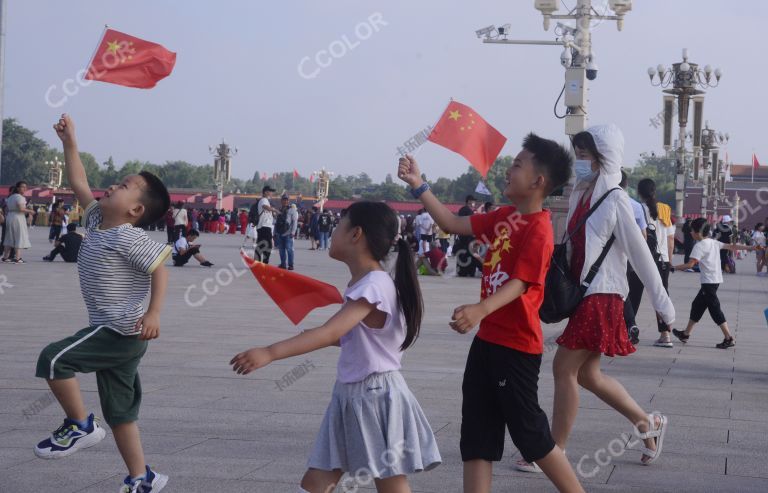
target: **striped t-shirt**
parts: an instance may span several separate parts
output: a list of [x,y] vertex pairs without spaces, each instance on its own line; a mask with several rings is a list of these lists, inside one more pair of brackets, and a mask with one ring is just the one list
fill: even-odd
[[134,335],[140,333],[134,326],[144,313],[143,302],[150,289],[150,274],[166,260],[171,251],[169,246],[151,240],[144,230],[133,226],[128,223],[105,230],[99,229],[102,221],[102,215],[98,202],[94,200],[86,209],[83,222],[86,232],[77,260],[81,290],[89,315],[90,325],[104,325],[124,335]]

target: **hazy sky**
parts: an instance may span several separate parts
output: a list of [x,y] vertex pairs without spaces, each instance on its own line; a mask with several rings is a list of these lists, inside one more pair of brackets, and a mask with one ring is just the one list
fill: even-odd
[[[179,158],[199,165],[211,161],[207,147],[224,139],[240,149],[233,165],[233,176],[250,179],[255,170],[271,172],[296,169],[305,176],[322,166],[342,175],[365,171],[378,181],[395,168],[395,147],[438,118],[451,96],[472,107],[509,139],[503,153],[516,154],[523,136],[530,130],[565,142],[563,122],[554,118],[552,107],[562,87],[564,72],[559,63],[560,47],[486,45],[476,38],[474,31],[490,24],[512,23],[513,38],[553,40],[555,34],[542,30],[542,18],[530,0],[393,0],[376,2],[356,0],[247,1],[243,0],[131,0],[7,0],[5,116],[16,118],[52,145],[58,142],[50,126],[63,110],[74,116],[82,149],[92,152],[101,163],[111,155],[119,165],[132,158],[160,163]],[[768,2],[757,0],[726,1],[720,0],[636,0],[621,33],[611,21],[599,25],[592,34],[600,74],[590,87],[590,123],[616,122],[626,134],[626,164],[634,164],[641,151],[661,151],[661,130],[648,123],[661,110],[662,92],[648,83],[647,66],[677,62],[685,46],[692,62],[724,69],[721,86],[707,91],[705,117],[713,127],[732,134],[727,153],[736,163],[748,163],[753,151],[768,166],[765,117],[768,106],[762,86],[768,78],[763,35],[768,21]],[[174,73],[149,91],[99,83],[84,87],[59,108],[49,107],[44,94],[54,84],[49,99],[58,104],[63,96],[61,84],[84,67],[93,52],[105,23],[121,31],[162,44],[178,54]],[[463,158],[428,142],[417,155],[427,176],[455,176],[467,169]],[[356,47],[317,72],[316,53],[345,36]],[[372,35],[364,25],[372,15],[376,25]]]

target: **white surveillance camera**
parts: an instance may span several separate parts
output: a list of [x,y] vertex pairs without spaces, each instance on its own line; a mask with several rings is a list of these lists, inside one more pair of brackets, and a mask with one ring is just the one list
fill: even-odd
[[567,68],[571,67],[572,60],[572,56],[571,51],[569,47],[566,47],[561,54],[560,59],[561,65],[562,65]]
[[475,31],[478,38],[490,38],[492,32],[496,31],[496,27],[493,25],[491,25],[484,28]]

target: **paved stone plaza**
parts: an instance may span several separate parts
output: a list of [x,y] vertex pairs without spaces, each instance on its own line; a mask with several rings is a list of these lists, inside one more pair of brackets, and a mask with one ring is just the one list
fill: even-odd
[[[219,492],[224,493],[295,492],[333,386],[338,348],[331,348],[273,364],[246,377],[235,376],[226,363],[239,351],[290,336],[299,330],[278,310],[238,259],[241,236],[203,235],[203,253],[217,265],[212,269],[198,267],[194,261],[182,269],[171,268],[170,284],[162,318],[161,337],[152,343],[140,369],[144,394],[140,424],[148,463],[171,477],[166,492]],[[650,346],[657,330],[646,299],[640,311],[641,343],[634,356],[604,360],[605,370],[620,380],[645,409],[664,411],[671,419],[661,461],[648,468],[640,465],[640,452],[622,449],[632,425],[593,396],[582,392],[581,409],[567,449],[572,463],[579,466],[587,491],[686,492],[768,492],[768,331],[764,315],[768,280],[754,276],[754,256],[737,263],[739,274],[727,276],[719,293],[737,342],[734,350],[714,349],[722,334],[706,314],[687,346],[664,349]],[[25,253],[26,265],[0,264],[0,454],[0,492],[21,493],[116,492],[126,473],[110,433],[101,444],[59,461],[35,459],[31,447],[61,423],[62,414],[43,381],[34,377],[36,357],[45,344],[69,335],[88,324],[73,264],[41,262],[49,247],[46,228],[31,229],[33,248]],[[446,326],[454,307],[478,298],[479,279],[421,278],[427,311],[419,341],[404,356],[404,376],[422,405],[436,433],[444,462],[438,469],[410,477],[414,491],[448,493],[462,491],[459,440],[462,371],[472,335],[458,335]],[[514,472],[510,465],[519,455],[509,439],[504,460],[495,468],[493,492],[555,490],[543,476]],[[323,252],[308,251],[308,242],[298,241],[296,270],[343,287],[349,273]],[[675,273],[670,280],[678,315],[676,327],[683,328],[698,285],[698,274]],[[555,346],[550,338],[542,369],[540,387],[541,406],[551,414],[553,391],[551,364]],[[81,377],[86,404],[100,416],[94,375]],[[275,382],[302,363],[309,372],[283,390]],[[307,328],[325,320],[336,308],[330,307],[312,313],[300,327]],[[544,326],[546,339],[560,334],[562,326]],[[164,242],[165,233],[152,233],[153,237]]]

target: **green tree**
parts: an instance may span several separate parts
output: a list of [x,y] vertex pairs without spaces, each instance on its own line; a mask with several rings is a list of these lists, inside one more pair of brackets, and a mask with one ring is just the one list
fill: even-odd
[[6,184],[12,184],[18,181],[25,180],[32,186],[47,183],[49,178],[48,166],[45,165],[45,160],[51,158],[54,154],[43,140],[37,137],[35,132],[24,127],[11,117],[3,120],[2,145],[2,170],[1,174],[2,182]]

